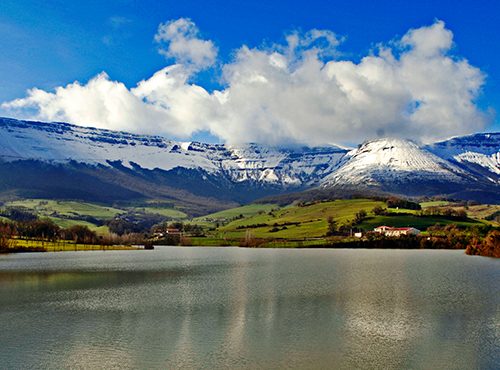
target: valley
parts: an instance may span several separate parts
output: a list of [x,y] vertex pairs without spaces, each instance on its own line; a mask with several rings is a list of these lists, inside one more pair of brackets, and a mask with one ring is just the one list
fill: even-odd
[[[468,233],[483,232],[500,226],[500,205],[479,204],[444,201],[430,201],[414,204],[422,209],[388,208],[388,200],[366,198],[292,203],[284,206],[276,204],[256,203],[230,209],[198,217],[190,217],[176,208],[162,207],[155,203],[141,207],[111,207],[100,204],[72,201],[58,201],[38,199],[8,202],[0,205],[0,212],[4,222],[9,222],[9,211],[14,215],[31,215],[41,220],[49,220],[62,229],[78,225],[86,227],[101,238],[108,238],[117,233],[138,233],[155,244],[168,243],[205,246],[216,245],[231,245],[238,246],[250,239],[259,241],[260,246],[277,247],[295,247],[324,246],[329,244],[353,239],[353,233],[360,233],[369,236],[374,228],[383,225],[394,227],[416,227],[426,236],[434,228],[438,235],[443,235],[445,227],[457,228]],[[178,229],[182,232],[181,238],[167,239],[163,240],[156,235],[169,227]]]
[[[2,223],[39,220],[46,227],[57,229],[60,236],[73,235],[83,226],[91,243],[134,244],[230,245],[282,247],[336,246],[340,243],[357,243],[373,239],[373,228],[382,225],[399,228],[413,227],[421,231],[423,237],[432,229],[437,246],[446,234],[454,230],[466,241],[457,244],[463,247],[475,237],[499,226],[500,200],[500,133],[476,134],[424,145],[403,138],[381,138],[365,141],[355,148],[332,145],[320,147],[287,146],[275,147],[253,144],[232,145],[174,141],[158,136],[140,135],[61,123],[34,122],[0,118],[0,215]],[[389,206],[389,200],[399,198],[400,206]]]

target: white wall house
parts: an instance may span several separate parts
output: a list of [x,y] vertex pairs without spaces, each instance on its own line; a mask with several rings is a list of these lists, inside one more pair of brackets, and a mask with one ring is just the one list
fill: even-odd
[[379,226],[374,229],[374,233],[375,232],[382,234],[386,236],[393,236],[398,237],[404,235],[418,235],[421,231],[413,227],[409,227],[395,228],[387,226]]

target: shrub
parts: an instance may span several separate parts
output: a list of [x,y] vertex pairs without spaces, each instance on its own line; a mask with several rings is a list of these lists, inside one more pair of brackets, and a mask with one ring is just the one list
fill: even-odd
[[367,212],[364,210],[360,210],[360,211],[356,213],[354,223],[357,224],[361,223],[367,216]]
[[0,224],[0,251],[5,251],[16,246],[16,240],[12,239],[14,232],[13,226],[9,224]]
[[491,230],[487,235],[481,242],[476,238],[467,246],[466,253],[470,255],[478,255],[490,257],[500,258],[500,231],[496,230]]
[[71,227],[62,231],[66,240],[73,240],[77,243],[88,244],[95,244],[98,239],[96,233],[88,228],[87,226],[81,225],[75,225]]
[[386,210],[382,207],[381,206],[377,206],[373,208],[372,211],[375,215],[384,215],[386,214]]
[[328,226],[326,236],[331,236],[336,235],[336,234],[338,231],[338,227],[337,222],[334,218],[330,216],[327,220]]
[[185,246],[192,246],[192,241],[189,237],[185,236],[182,236],[180,239],[180,245]]
[[420,210],[421,208],[420,204],[418,203],[403,199],[395,197],[391,197],[386,201],[388,208],[399,208],[415,210]]

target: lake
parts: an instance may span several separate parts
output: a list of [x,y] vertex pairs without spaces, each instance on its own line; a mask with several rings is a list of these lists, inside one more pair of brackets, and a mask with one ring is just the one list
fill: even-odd
[[439,369],[491,369],[500,367],[500,261],[482,257],[467,256],[461,251],[413,250],[313,250],[159,247],[152,251],[71,252],[5,255],[0,256],[0,360],[2,368],[235,368]]

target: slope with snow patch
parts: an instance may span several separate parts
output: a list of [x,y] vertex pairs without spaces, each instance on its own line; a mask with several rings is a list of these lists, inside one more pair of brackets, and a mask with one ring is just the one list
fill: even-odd
[[351,151],[344,157],[337,169],[323,180],[322,187],[352,187],[357,186],[367,188],[379,188],[387,190],[395,187],[409,185],[417,185],[424,182],[429,183],[464,183],[467,177],[466,173],[456,166],[441,158],[421,148],[413,141],[401,139],[381,139],[363,143],[359,148]]
[[70,161],[95,165],[109,166],[111,162],[120,162],[124,166],[132,169],[134,164],[146,169],[159,169],[167,171],[177,168],[201,170],[212,175],[220,175],[234,182],[251,182],[283,186],[301,186],[314,183],[325,173],[331,172],[346,150],[333,146],[318,148],[272,148],[253,144],[243,145],[239,147],[195,142],[177,142],[158,136],[136,135],[128,133],[76,126],[64,123],[50,123],[23,121],[5,118],[0,118],[0,158],[6,161],[33,159],[53,163],[66,163]]
[[461,137],[457,137],[444,141],[425,146],[425,148],[440,157],[455,163],[459,166],[479,177],[485,178],[494,183],[500,184],[500,133],[480,133]]

